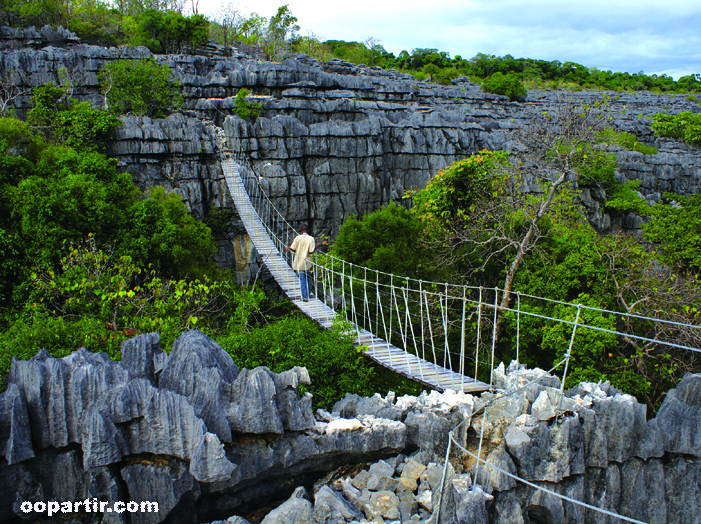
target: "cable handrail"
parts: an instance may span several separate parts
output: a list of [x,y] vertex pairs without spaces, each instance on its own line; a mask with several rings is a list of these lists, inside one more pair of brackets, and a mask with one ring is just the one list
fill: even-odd
[[[407,276],[394,274],[358,265],[338,258],[330,254],[324,254],[326,261],[331,260],[332,268],[328,268],[328,264],[323,266],[316,260],[311,261],[315,270],[329,272],[338,277],[350,278],[362,285],[368,284],[389,290],[388,293],[399,291],[417,292],[416,288],[411,286],[413,282],[428,296],[447,301],[446,296],[475,307],[488,309],[497,308],[500,313],[515,313],[519,317],[523,315],[547,321],[559,322],[568,325],[573,325],[572,321],[529,311],[529,306],[520,304],[520,299],[531,299],[566,306],[572,311],[581,310],[681,327],[701,331],[701,326],[626,312],[610,310],[573,302],[568,302],[515,291],[509,292],[519,297],[518,308],[502,306],[470,297],[465,291],[481,292],[485,290],[503,294],[506,290],[498,287],[488,288],[481,286],[464,285],[419,279]],[[244,154],[238,138],[233,138],[234,146],[229,152],[241,168],[242,179],[251,199],[273,241],[279,248],[289,245],[298,232],[274,204],[260,183],[263,178],[258,175]],[[655,339],[631,333],[599,327],[582,322],[578,327],[630,338],[647,343],[660,344],[679,349],[701,352],[699,348],[660,339]],[[351,277],[332,269],[334,264],[348,266]],[[354,267],[363,272],[363,277],[352,276]],[[391,279],[389,284],[378,281],[381,276]],[[395,279],[407,285],[399,287],[393,283]],[[408,302],[418,303],[417,300],[409,298]],[[367,278],[368,273],[376,278]]]

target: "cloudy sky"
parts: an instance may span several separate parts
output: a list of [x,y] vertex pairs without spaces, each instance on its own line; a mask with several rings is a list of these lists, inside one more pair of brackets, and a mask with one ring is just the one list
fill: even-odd
[[[239,0],[233,4],[246,15],[254,12],[270,18],[284,2],[298,19],[302,35],[314,35],[321,40],[332,39],[362,41],[371,36],[379,40],[386,50],[397,54],[403,50],[410,52],[416,48],[434,48],[467,58],[481,53],[549,60],[571,61],[604,70],[666,74],[674,77],[701,72],[701,0],[590,0],[584,2],[553,0],[375,0],[351,0],[347,2],[322,2],[318,0]],[[213,18],[229,0],[200,0],[199,11]]]

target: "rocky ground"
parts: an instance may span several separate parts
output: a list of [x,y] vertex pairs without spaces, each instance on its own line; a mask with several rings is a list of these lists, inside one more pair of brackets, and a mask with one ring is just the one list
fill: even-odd
[[[61,515],[63,522],[159,522],[182,523],[210,522],[229,517],[243,523],[241,515],[265,522],[407,522],[411,521],[519,523],[540,522],[609,522],[614,520],[512,479],[507,472],[560,494],[646,522],[673,523],[699,522],[701,494],[701,375],[687,375],[665,401],[655,418],[646,420],[646,407],[607,384],[582,384],[560,398],[558,377],[514,365],[496,370],[496,389],[479,397],[454,392],[363,398],[350,394],[329,412],[312,412],[312,396],[299,394],[299,386],[309,382],[304,367],[277,374],[265,368],[239,370],[225,350],[198,331],[189,331],[178,339],[169,355],[162,351],[157,334],[141,335],[123,344],[121,363],[81,349],[60,360],[42,352],[30,361],[14,361],[8,388],[0,397],[0,522],[53,522],[43,514],[24,515],[21,503],[53,500],[158,501],[160,513],[116,514],[76,513]],[[291,494],[289,500],[264,516],[253,511]],[[445,454],[451,430],[454,438],[447,474],[443,480]],[[480,466],[475,483],[474,455],[479,451],[490,466]]]

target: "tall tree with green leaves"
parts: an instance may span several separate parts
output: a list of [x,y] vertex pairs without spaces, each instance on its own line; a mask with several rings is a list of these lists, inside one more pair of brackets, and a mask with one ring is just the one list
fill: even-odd
[[168,110],[179,108],[182,102],[182,89],[180,83],[173,79],[172,72],[166,64],[160,65],[152,58],[138,60],[121,60],[107,64],[99,75],[101,88],[105,98],[105,102],[109,109],[118,114],[126,114],[130,113],[140,116],[164,116]]

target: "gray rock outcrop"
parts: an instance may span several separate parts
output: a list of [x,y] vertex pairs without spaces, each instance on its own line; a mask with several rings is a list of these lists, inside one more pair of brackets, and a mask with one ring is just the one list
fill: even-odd
[[[478,451],[480,434],[485,433],[481,452],[487,463],[475,471],[473,458],[455,450],[445,475],[441,457],[428,445],[413,441],[420,449],[411,456],[378,462],[354,475],[339,479],[324,487],[363,513],[363,519],[326,511],[336,522],[384,520],[411,520],[447,523],[613,522],[619,519],[578,505],[560,495],[618,514],[646,522],[666,523],[701,522],[699,499],[701,467],[701,445],[694,439],[698,432],[701,375],[688,375],[670,392],[655,418],[646,421],[645,406],[607,384],[584,383],[560,396],[558,379],[539,370],[529,370],[515,364],[495,370],[498,394],[485,393],[479,398],[451,393],[394,398],[348,396],[336,404],[330,418],[346,416],[358,421],[381,412],[407,424],[415,413],[433,412],[455,431],[456,442],[475,455]],[[518,476],[550,491],[542,491],[513,478]]]
[[0,396],[0,522],[20,520],[28,516],[34,520],[50,522],[49,515],[23,511],[23,504],[50,500],[83,501],[88,498],[112,505],[121,501],[157,501],[159,509],[123,519],[124,515],[113,512],[92,520],[88,512],[69,511],[75,522],[192,522],[208,515],[217,516],[254,501],[269,498],[294,479],[319,476],[338,465],[399,452],[406,447],[406,426],[400,422],[373,418],[362,423],[340,420],[319,423],[312,414],[311,394],[300,395],[300,386],[310,383],[306,368],[296,368],[277,375],[266,368],[240,370],[221,346],[198,331],[188,331],[177,339],[169,356],[161,350],[158,333],[141,335],[122,343],[123,362],[81,349],[59,360],[42,351],[29,361],[13,361],[9,386]]

